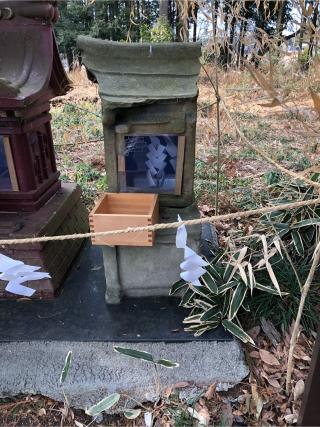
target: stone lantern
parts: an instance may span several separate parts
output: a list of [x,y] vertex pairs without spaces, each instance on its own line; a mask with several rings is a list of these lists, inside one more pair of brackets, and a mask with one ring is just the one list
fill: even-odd
[[[80,202],[81,190],[74,184],[61,184],[56,165],[51,129],[50,100],[56,96],[65,94],[70,86],[59,56],[52,25],[58,18],[57,1],[0,1],[0,186],[0,238],[33,237],[83,231],[87,230],[86,212]],[[82,242],[67,241],[61,244],[56,243],[7,246],[1,252],[30,264],[38,265],[51,274],[52,279],[29,283],[37,289],[36,297],[53,297]],[[0,295],[10,296],[0,289]]]
[[[159,195],[160,213],[159,222],[177,221],[177,213],[184,219],[191,219],[199,217],[199,213],[194,204],[193,186],[195,161],[195,140],[197,109],[197,81],[200,69],[201,44],[197,43],[121,43],[79,36],[78,43],[89,77],[97,81],[102,102],[105,149],[105,163],[109,186],[108,191],[119,193],[155,193]],[[175,229],[168,229],[156,233],[155,243],[153,247],[102,246],[107,287],[106,301],[110,303],[120,302],[120,296],[156,296],[167,295],[170,285],[179,278],[179,265],[182,260],[182,254],[175,246]],[[201,239],[201,226],[196,226],[189,229],[189,245],[198,251]]]

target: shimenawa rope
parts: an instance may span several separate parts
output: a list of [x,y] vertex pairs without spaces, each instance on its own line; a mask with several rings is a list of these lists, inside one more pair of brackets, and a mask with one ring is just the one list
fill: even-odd
[[289,203],[257,209],[226,214],[219,215],[197,219],[180,221],[178,222],[164,223],[140,227],[130,227],[125,229],[113,230],[101,232],[63,235],[61,236],[44,236],[32,238],[10,239],[0,240],[0,245],[9,245],[33,243],[39,243],[51,241],[56,241],[82,239],[92,237],[97,237],[146,231],[154,231],[173,228],[177,228],[183,224],[188,226],[207,223],[211,223],[217,221],[222,221],[245,218],[256,215],[261,215],[277,211],[294,209],[303,206],[308,206],[320,203],[320,198],[309,200]]

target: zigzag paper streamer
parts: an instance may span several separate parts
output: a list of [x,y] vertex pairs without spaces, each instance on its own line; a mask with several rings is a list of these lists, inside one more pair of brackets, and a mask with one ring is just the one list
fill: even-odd
[[147,171],[147,175],[148,181],[151,187],[162,187],[165,177],[164,170],[167,164],[166,159],[168,155],[164,152],[165,148],[160,142],[159,138],[155,137],[150,137],[150,144],[148,144],[148,152],[146,156],[148,160],[146,161]]
[[[207,266],[209,264],[201,258],[197,253],[187,246],[187,232],[186,228],[183,223],[182,225],[178,227],[176,235],[176,247],[179,248],[184,249],[184,261],[180,265],[181,270],[184,270],[180,273],[180,277],[186,281],[191,283],[195,286],[201,286],[199,279],[206,271],[203,267]],[[181,221],[181,218],[178,214],[178,221]]]
[[28,287],[21,284],[28,281],[36,280],[40,280],[46,278],[51,278],[50,273],[36,271],[42,267],[26,265],[21,261],[15,260],[0,253],[0,280],[7,281],[9,282],[6,287],[5,290],[12,293],[23,296],[29,297],[34,294],[35,290]]

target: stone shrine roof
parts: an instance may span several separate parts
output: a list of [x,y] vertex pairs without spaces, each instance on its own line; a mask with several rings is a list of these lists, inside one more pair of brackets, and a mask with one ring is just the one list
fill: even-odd
[[56,96],[65,94],[69,88],[70,84],[60,59],[51,23],[19,16],[9,19],[0,21],[0,108],[4,109],[21,108],[26,107],[39,99],[46,101]]
[[121,107],[128,107],[136,104],[152,102],[156,100],[182,98],[194,98],[198,93],[197,82],[200,69],[201,43],[127,43],[96,39],[85,36],[78,36],[77,43],[82,53],[83,62],[89,72],[97,79],[99,86],[99,91],[104,107],[110,109]]

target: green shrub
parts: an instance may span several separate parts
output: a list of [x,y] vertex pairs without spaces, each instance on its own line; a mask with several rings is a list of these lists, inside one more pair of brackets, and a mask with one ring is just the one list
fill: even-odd
[[300,51],[298,55],[298,59],[301,69],[304,70],[308,69],[309,65],[310,58],[309,57],[309,48],[307,47]]
[[[277,177],[276,183],[270,187],[271,204],[279,205],[279,210],[261,217],[256,233],[237,242],[237,249],[227,249],[216,256],[206,268],[206,272],[200,279],[201,286],[196,286],[181,279],[172,286],[170,294],[183,293],[180,305],[191,311],[184,321],[187,330],[198,336],[221,325],[244,342],[253,342],[245,332],[240,321],[249,318],[254,321],[262,317],[269,319],[279,328],[287,329],[296,317],[301,296],[301,288],[305,282],[311,265],[313,252],[318,240],[318,230],[320,223],[320,208],[316,206],[305,206],[290,210],[281,210],[281,204],[302,200],[308,200],[318,197],[313,187],[299,183],[279,182]],[[307,299],[302,319],[302,325],[309,334],[317,326],[320,300],[319,291],[319,279],[315,278]]]
[[173,35],[172,30],[166,18],[162,17],[160,17],[155,24],[151,30],[151,34],[150,41],[153,42],[157,43],[170,42],[173,40]]

